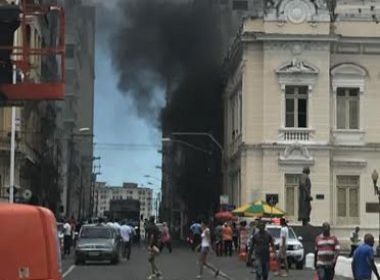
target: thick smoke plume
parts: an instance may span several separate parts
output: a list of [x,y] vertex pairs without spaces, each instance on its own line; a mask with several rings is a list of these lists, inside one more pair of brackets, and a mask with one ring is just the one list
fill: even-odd
[[[168,110],[173,114],[170,119],[176,119],[175,113],[170,107],[171,100],[182,98],[178,105],[190,106],[190,104],[182,104],[193,97],[201,102],[197,96],[202,85],[211,85],[213,77],[202,76],[211,68],[215,68],[216,62],[220,55],[219,50],[218,29],[206,0],[200,1],[178,1],[158,0],[120,0],[118,9],[121,16],[111,41],[111,45],[113,64],[119,75],[119,88],[133,99],[139,116],[152,121],[156,121],[162,106],[163,92],[168,92],[169,98]],[[198,92],[192,92],[187,86],[191,86]],[[181,92],[177,91],[181,87]],[[202,99],[207,99],[205,95]]]
[[[122,16],[111,40],[112,60],[119,77],[118,87],[134,101],[138,114],[145,119],[161,127],[164,135],[169,137],[171,132],[179,131],[208,132],[221,141],[222,121],[221,46],[218,23],[208,0],[181,1],[155,0],[120,0],[118,10]],[[183,148],[186,155],[186,164],[175,166],[176,177],[170,177],[179,188],[174,191],[182,197],[189,217],[210,212],[210,208],[215,208],[220,183],[220,155],[208,138],[194,137],[186,140],[197,146],[213,151],[212,155],[196,153],[192,150]],[[159,101],[165,98],[164,108]]]

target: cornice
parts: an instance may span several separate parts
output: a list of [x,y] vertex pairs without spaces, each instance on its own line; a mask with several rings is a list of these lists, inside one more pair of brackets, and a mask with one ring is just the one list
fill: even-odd
[[328,35],[305,34],[299,35],[301,34],[281,34],[271,33],[269,34],[261,32],[247,31],[242,34],[241,39],[243,42],[260,41],[266,42],[267,41],[288,41],[295,42],[293,41],[303,42],[307,41],[312,42],[336,42],[339,40],[339,36],[335,35],[328,34]]
[[[368,143],[362,146],[348,145],[343,145],[323,144],[309,143],[311,144],[301,143],[305,146],[310,150],[329,150],[342,151],[375,152],[380,152],[380,143]],[[260,149],[282,150],[289,146],[296,144],[291,142],[287,143],[280,143],[275,142],[271,143],[266,143],[252,144],[240,143],[238,150],[242,152],[251,150]]]

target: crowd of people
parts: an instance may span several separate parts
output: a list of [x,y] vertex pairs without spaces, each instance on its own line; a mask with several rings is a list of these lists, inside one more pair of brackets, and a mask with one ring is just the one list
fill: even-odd
[[[267,280],[269,276],[269,271],[272,270],[274,275],[285,277],[289,276],[287,252],[289,235],[289,231],[287,223],[285,219],[281,217],[280,222],[281,227],[278,248],[275,247],[275,240],[266,229],[266,222],[259,220],[252,222],[248,227],[245,221],[240,222],[238,226],[233,222],[219,223],[213,228],[213,235],[205,222],[195,222],[190,226],[191,242],[191,249],[200,251],[200,272],[197,278],[202,278],[204,265],[217,275],[221,272],[206,261],[211,248],[217,257],[233,255],[233,252],[240,254],[247,263],[247,265],[252,267],[257,280]],[[328,223],[323,223],[322,228],[322,233],[317,236],[315,240],[314,263],[315,271],[315,275],[314,279],[323,280],[334,280],[335,268],[340,251],[340,245],[337,237],[332,234]],[[377,279],[380,279],[374,260],[374,239],[373,235],[368,233],[364,235],[364,241],[362,244],[359,235],[360,227],[356,227],[351,235],[350,239],[352,243],[350,255],[352,258],[352,273],[355,280],[370,280],[373,272]]]
[[[285,277],[289,276],[287,257],[289,230],[285,219],[281,217],[280,222],[281,228],[279,241],[276,248],[274,239],[266,229],[266,222],[262,220],[253,221],[248,225],[246,221],[242,221],[238,224],[231,222],[218,223],[211,229],[206,221],[196,221],[189,228],[190,235],[189,239],[192,251],[199,252],[199,273],[196,278],[202,279],[204,267],[210,269],[216,277],[222,272],[207,261],[210,251],[215,251],[216,257],[230,257],[238,254],[254,272],[257,280],[267,280],[271,269],[273,274]],[[315,279],[322,280],[334,280],[335,268],[340,250],[338,238],[331,233],[329,223],[322,223],[322,233],[315,238],[315,252],[314,257]],[[372,279],[372,272],[380,280],[374,260],[374,236],[368,233],[364,235],[364,243],[359,236],[360,228],[356,227],[350,236],[351,244],[351,251],[349,257],[352,257],[352,273],[355,280],[367,280]],[[162,250],[166,247],[171,254],[172,250],[171,237],[168,225],[164,222],[158,226],[155,222],[154,216],[144,222],[145,235],[143,239],[145,240],[151,272],[148,279],[162,279],[162,274],[156,263],[156,258]],[[131,256],[131,245],[133,239],[137,234],[133,226],[129,225],[125,222],[111,221],[98,221],[102,224],[113,227],[119,231],[123,246],[122,251],[123,257],[129,260]],[[64,255],[70,255],[70,248],[75,245],[76,237],[82,224],[76,222],[74,218],[63,220],[61,232],[64,242]]]

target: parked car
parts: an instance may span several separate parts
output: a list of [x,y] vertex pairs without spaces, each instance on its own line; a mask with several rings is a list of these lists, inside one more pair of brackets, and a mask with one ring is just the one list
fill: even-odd
[[[304,265],[304,260],[305,256],[304,249],[302,242],[302,237],[297,237],[297,236],[294,231],[291,227],[287,227],[289,228],[289,234],[287,252],[288,264],[290,265],[295,264],[296,268],[299,269],[303,269]],[[267,224],[266,227],[267,230],[272,236],[275,240],[275,245],[277,250],[279,250],[280,240],[280,235],[281,225]]]
[[87,261],[109,261],[113,264],[117,264],[120,258],[121,242],[120,236],[115,228],[104,225],[83,225],[80,231],[78,240],[75,252],[75,264],[81,264]]

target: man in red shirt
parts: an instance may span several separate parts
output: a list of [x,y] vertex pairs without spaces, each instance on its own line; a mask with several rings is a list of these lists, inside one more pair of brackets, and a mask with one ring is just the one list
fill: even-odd
[[316,237],[315,244],[315,252],[314,265],[316,269],[318,274],[319,280],[333,280],[335,272],[335,267],[340,247],[339,243],[336,237],[330,234],[330,227],[329,223],[325,222],[322,226],[322,234]]
[[224,246],[224,252],[226,256],[228,256],[226,255],[232,256],[232,247],[233,235],[233,231],[231,227],[226,223],[225,223],[223,228],[222,235]]

